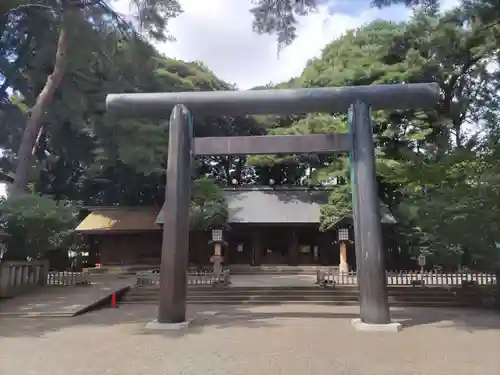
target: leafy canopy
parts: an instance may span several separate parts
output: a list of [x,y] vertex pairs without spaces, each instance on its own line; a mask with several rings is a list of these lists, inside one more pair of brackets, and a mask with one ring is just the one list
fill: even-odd
[[0,203],[0,227],[8,234],[7,251],[4,257],[9,260],[41,259],[45,257],[48,252],[57,250],[78,251],[82,246],[77,235],[73,231],[77,223],[77,210],[68,202],[62,201],[58,202],[39,195],[25,195],[11,199],[5,200]]

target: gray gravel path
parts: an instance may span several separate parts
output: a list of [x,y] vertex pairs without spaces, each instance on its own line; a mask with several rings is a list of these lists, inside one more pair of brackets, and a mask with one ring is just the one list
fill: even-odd
[[293,375],[359,374],[368,375],[493,375],[500,374],[500,315],[490,312],[472,310],[419,308],[393,310],[393,316],[407,327],[401,333],[355,333],[349,321],[358,315],[358,308],[292,305],[251,307],[190,306],[189,315],[195,318],[193,326],[184,332],[154,333],[144,330],[145,324],[155,318],[156,306],[129,305],[116,309],[107,309],[72,318],[0,319],[0,375],[7,375],[95,375]]

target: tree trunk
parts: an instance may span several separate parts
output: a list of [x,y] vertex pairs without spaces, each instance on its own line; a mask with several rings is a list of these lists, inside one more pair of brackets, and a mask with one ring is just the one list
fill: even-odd
[[33,150],[37,141],[37,137],[41,131],[42,123],[45,112],[62,80],[66,71],[67,54],[69,45],[67,27],[63,13],[60,32],[58,40],[55,62],[53,71],[48,77],[44,87],[38,96],[34,105],[31,109],[30,114],[27,120],[21,143],[17,154],[18,158],[15,176],[15,180],[12,187],[11,194],[15,196],[21,194],[26,191],[33,160]]

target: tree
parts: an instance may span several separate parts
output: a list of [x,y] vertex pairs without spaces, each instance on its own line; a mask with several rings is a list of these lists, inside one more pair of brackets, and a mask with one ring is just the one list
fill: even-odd
[[[36,151],[37,167],[32,173],[37,175],[35,190],[58,199],[83,200],[89,204],[142,204],[161,203],[163,199],[166,132],[166,124],[147,121],[126,121],[114,122],[106,118],[104,105],[106,94],[110,92],[142,92],[208,90],[230,90],[235,88],[218,78],[200,63],[188,63],[163,57],[148,42],[137,39],[124,39],[122,34],[113,29],[95,28],[89,32],[82,31],[84,38],[78,42],[89,46],[88,50],[95,51],[88,60],[87,49],[73,52],[67,62],[70,67],[56,93],[43,122],[44,131],[39,139]],[[1,160],[6,171],[14,162],[15,150],[19,148],[22,125],[16,118],[22,121],[22,110],[33,94],[27,83],[31,82],[41,86],[45,83],[43,64],[30,59],[23,61],[20,65],[22,79],[16,80],[13,88],[25,98],[13,104],[14,97],[4,106],[4,116],[0,118],[6,126],[0,129],[6,133],[0,139],[0,146],[4,151]],[[195,122],[196,136],[260,134],[257,124],[252,118],[230,118],[224,117],[202,118],[196,117]],[[226,181],[234,158],[213,158],[198,159],[197,170],[202,175],[208,173],[221,181]],[[34,56],[50,55],[46,45],[34,50]]]
[[[58,2],[48,0],[42,3],[34,5],[20,2],[18,6],[10,9],[7,21],[16,24],[19,20],[30,16],[25,12],[21,15],[17,15],[21,9],[35,7],[43,9],[47,13],[53,16],[52,22],[58,25],[58,35],[52,72],[48,76],[44,85],[28,113],[28,118],[17,156],[16,176],[13,193],[18,194],[26,189],[28,181],[34,147],[42,127],[43,117],[67,71],[68,55],[71,51],[72,40],[78,32],[82,30],[81,26],[88,23],[88,17],[95,19],[111,15],[116,22],[117,27],[130,30],[129,25],[110,9],[106,2],[101,1],[93,2],[90,6],[84,2],[68,0],[62,0]],[[181,11],[177,1],[165,0],[150,0],[140,3],[136,16],[140,26],[152,37],[159,39],[165,39],[167,16],[176,16]]]
[[[34,4],[26,3],[22,0],[16,1],[10,0],[3,9],[3,16],[12,29],[16,29],[18,23],[25,19],[30,19],[31,8],[36,8],[41,12],[45,11],[53,25],[57,25],[58,35],[53,68],[35,101],[28,112],[28,118],[17,156],[16,178],[14,184],[14,193],[18,194],[24,191],[28,183],[33,154],[33,150],[42,131],[42,121],[53,98],[67,71],[68,55],[72,53],[72,48],[76,32],[81,34],[83,22],[88,24],[89,17],[93,20],[91,24],[111,19],[111,25],[124,31],[129,35],[137,36],[133,27],[118,14],[112,10],[106,1],[102,0],[89,3],[76,0],[45,0],[41,3]],[[283,0],[279,2],[267,0],[259,0],[251,10],[255,17],[254,28],[259,33],[277,33],[279,48],[292,42],[295,37],[295,15],[304,15],[316,5],[314,0]],[[134,16],[140,31],[152,38],[159,40],[167,39],[166,28],[168,19],[177,16],[182,11],[177,0],[149,0],[144,2],[134,2],[138,7]]]
[[[500,41],[500,32],[499,28],[500,24],[500,3],[496,0],[462,0],[460,6],[467,14],[472,19],[476,22],[478,21],[483,24],[483,28],[496,28],[497,43]],[[403,4],[408,7],[420,7],[425,10],[433,12],[439,11],[441,0],[372,0],[373,5],[381,8],[384,7],[397,4]]]
[[[488,163],[484,156],[491,152],[491,146],[480,146],[485,122],[494,123],[498,116],[498,73],[487,68],[488,64],[496,58],[497,51],[494,30],[483,27],[482,23],[471,18],[465,9],[456,9],[445,14],[433,13],[426,10],[416,12],[411,21],[398,24],[378,21],[347,33],[326,47],[320,57],[310,61],[300,77],[289,82],[290,86],[311,87],[392,83],[436,82],[441,86],[442,99],[437,107],[431,110],[378,111],[373,114],[380,199],[394,211],[402,224],[396,234],[400,244],[415,252],[425,248],[440,262],[456,261],[458,255],[472,251],[477,259],[491,253],[496,230],[484,218],[496,220],[484,205],[493,205],[497,198],[494,182],[498,168],[488,156]],[[322,227],[327,230],[351,212],[348,159],[345,155],[322,157],[311,155],[292,155],[283,157],[250,158],[250,163],[274,171],[277,183],[285,183],[288,178],[285,169],[299,171],[293,181],[308,184],[333,185],[334,189],[329,202],[322,210]],[[345,131],[346,114],[310,115],[282,118],[267,118],[269,134],[288,134]],[[477,227],[480,222],[484,231],[478,229],[476,240],[472,243],[467,226]]]
[[278,47],[278,52],[283,48],[293,42],[297,36],[296,32],[297,16],[304,16],[316,9],[318,2],[314,0],[251,0],[255,7],[251,7],[251,11],[254,16],[253,26],[255,31],[268,34],[275,33],[277,37]]
[[79,246],[83,246],[73,231],[77,222],[77,212],[69,202],[56,202],[48,198],[35,195],[25,195],[6,200],[0,203],[0,227],[10,235],[7,244],[8,252],[3,256],[8,260],[44,259],[50,251],[64,250],[67,254],[68,249],[79,250]]
[[399,4],[403,4],[408,7],[415,7],[420,6],[426,9],[437,7],[440,5],[440,0],[373,0],[372,2],[373,6],[382,7]]
[[192,189],[192,198],[190,208],[190,215],[191,227],[196,230],[206,230],[216,228],[224,228],[227,226],[228,214],[228,207],[222,192],[216,183],[212,180],[203,178],[194,181]]

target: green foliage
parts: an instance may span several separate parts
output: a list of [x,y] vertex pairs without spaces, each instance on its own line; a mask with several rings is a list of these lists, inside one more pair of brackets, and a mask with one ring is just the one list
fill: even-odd
[[348,218],[352,218],[352,209],[351,188],[349,183],[345,185],[341,185],[331,192],[329,197],[328,204],[323,206],[321,209],[321,224],[320,229],[324,231],[332,229],[344,219]]
[[[125,39],[114,30],[96,28],[92,30],[83,29],[78,44],[90,46],[69,55],[70,69],[56,94],[49,113],[44,120],[44,130],[39,141],[36,155],[38,163],[32,177],[37,191],[57,199],[81,200],[87,204],[161,204],[163,199],[164,175],[167,138],[167,123],[133,120],[116,121],[105,116],[105,96],[111,92],[156,92],[233,89],[231,85],[219,79],[199,62],[188,63],[162,56],[149,44],[139,39]],[[8,103],[0,108],[0,146],[4,151],[0,160],[0,166],[5,170],[12,170],[15,166],[15,153],[19,146],[25,119],[18,106]],[[259,134],[259,124],[251,118],[209,118],[195,117],[195,132],[198,136]],[[31,106],[35,98],[32,94],[32,89],[24,85],[24,80],[43,83],[46,72],[28,58],[19,62],[19,68],[25,72],[23,77],[15,80],[14,88],[22,93],[22,103]],[[198,159],[200,174],[210,173],[219,180],[228,179],[218,167],[224,161],[216,158]],[[34,49],[36,56],[43,55],[41,46]],[[47,58],[50,64],[50,52]]]
[[[435,2],[418,3],[424,7],[416,11],[410,22],[396,23],[377,21],[347,33],[324,48],[321,56],[310,61],[301,76],[280,87],[321,87],[391,83],[438,82],[442,91],[442,99],[434,110],[376,111],[373,115],[380,199],[394,211],[399,222],[395,235],[399,244],[413,255],[426,251],[434,262],[449,265],[459,263],[462,253],[471,253],[476,266],[492,266],[498,257],[493,244],[498,235],[496,225],[500,201],[497,192],[497,178],[500,174],[500,168],[491,155],[496,146],[491,139],[484,144],[484,130],[478,124],[490,124],[491,129],[498,129],[499,100],[499,73],[485,67],[498,57],[495,31],[487,27],[464,6],[441,15],[437,10]],[[261,169],[273,172],[273,179],[279,183],[286,183],[286,175],[281,171],[293,168],[300,174],[294,180],[308,184],[335,185],[329,203],[322,208],[321,225],[323,231],[332,228],[342,219],[351,215],[351,199],[347,156],[290,155],[277,157],[251,157],[249,162]],[[344,114],[310,114],[285,118],[265,118],[269,134],[302,134],[346,131]],[[418,1],[408,1],[405,5],[417,5]],[[389,5],[384,1],[376,5]]]
[[317,7],[317,0],[253,0],[254,7],[250,8],[254,16],[253,28],[260,34],[267,33],[265,34],[276,33],[278,44],[278,52],[283,48],[293,42],[297,36],[296,31],[297,17],[306,15]]
[[500,219],[499,213],[500,203],[500,166],[497,159],[491,154],[482,154],[478,155],[467,152],[458,151],[436,164],[427,166],[428,171],[423,175],[431,178],[425,182],[426,190],[409,194],[407,217],[419,224],[420,230],[433,236],[433,240],[425,244],[433,254],[443,257],[450,251],[460,253],[472,249],[472,256],[477,264],[485,268],[493,268],[500,265],[500,254],[495,247],[495,242],[499,242],[500,232],[496,224]]
[[[54,0],[44,0],[34,3],[21,0],[10,0],[0,5],[0,125],[0,145],[3,150],[0,165],[4,170],[14,170],[26,119],[26,109],[34,105],[54,66],[57,40],[63,25],[68,36],[69,50],[65,55],[64,78],[54,94],[50,105],[44,109],[43,125],[35,120],[30,128],[43,126],[36,147],[37,165],[30,177],[36,184],[36,189],[59,199],[85,200],[89,203],[133,203],[116,194],[115,183],[109,177],[120,178],[134,172],[137,181],[145,174],[149,180],[161,180],[164,168],[166,135],[166,125],[144,121],[115,121],[104,117],[105,94],[112,92],[159,92],[234,89],[234,86],[221,81],[199,62],[187,63],[162,56],[144,38],[159,40],[169,39],[167,21],[183,12],[179,2],[172,0],[151,0],[131,2],[134,22],[128,23],[110,7],[108,1],[95,1],[83,4],[73,2],[65,3],[67,12],[60,12],[61,3]],[[288,44],[295,20],[287,16],[282,18],[285,9],[295,15],[303,14],[315,6],[314,2],[295,2],[277,6],[261,1],[252,8],[257,22],[273,19],[272,27],[257,28],[257,32],[278,33],[278,42]],[[216,135],[232,135],[260,133],[256,122],[251,119],[195,118],[195,129],[197,136]],[[225,160],[210,159],[198,169],[204,174],[208,172],[219,180],[227,182],[230,178]],[[7,93],[7,88],[13,89],[21,98],[14,103]],[[142,203],[147,195],[139,188],[136,195]],[[25,158],[21,158],[19,169],[27,172]],[[162,185],[157,183],[158,190],[150,199],[155,202]],[[94,192],[99,192],[97,197],[88,195]],[[64,23],[61,14],[68,19]]]
[[213,180],[204,178],[193,181],[192,196],[190,211],[191,227],[195,230],[206,230],[216,228],[223,228],[227,227],[228,213],[228,207],[221,189]]
[[79,238],[73,231],[77,223],[77,210],[68,202],[56,202],[48,198],[37,195],[26,195],[2,201],[0,205],[0,227],[11,236],[8,239],[8,250],[4,258],[13,260],[38,259],[44,258],[48,252],[58,250],[79,251],[83,245],[79,242]]

